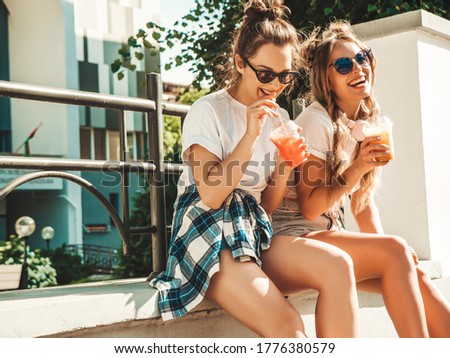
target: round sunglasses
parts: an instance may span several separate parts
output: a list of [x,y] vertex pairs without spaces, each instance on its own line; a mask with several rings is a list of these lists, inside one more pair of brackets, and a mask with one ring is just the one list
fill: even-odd
[[368,49],[364,49],[360,51],[352,58],[346,57],[342,57],[335,60],[329,65],[329,67],[333,66],[337,72],[344,75],[350,73],[353,69],[353,60],[359,65],[363,67],[369,67],[372,63],[373,59],[373,55],[372,51],[369,47]]
[[279,82],[283,84],[288,84],[294,80],[299,76],[299,72],[291,71],[286,71],[279,73],[274,72],[269,70],[258,70],[251,65],[247,59],[243,58],[245,63],[254,71],[259,82],[264,83],[268,83],[272,81],[278,77]]

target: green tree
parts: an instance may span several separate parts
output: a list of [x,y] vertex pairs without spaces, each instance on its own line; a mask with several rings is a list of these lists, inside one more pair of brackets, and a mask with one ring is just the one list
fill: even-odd
[[234,31],[242,14],[244,0],[196,0],[196,7],[169,28],[164,27],[154,22],[148,22],[145,29],[140,29],[136,35],[130,36],[127,43],[118,51],[120,56],[111,66],[112,72],[117,74],[122,79],[125,69],[133,70],[137,67],[132,62],[143,59],[142,50],[147,49],[151,50],[153,55],[157,54],[175,46],[180,53],[164,66],[166,70],[187,63],[192,64],[191,68],[196,77],[193,82],[193,86],[200,89],[203,81],[211,82],[211,66],[224,43],[229,41],[229,34]]
[[[206,81],[213,86],[217,79],[217,62],[229,45],[231,37],[243,13],[245,0],[196,0],[196,6],[187,14],[169,28],[164,27],[152,22],[147,23],[147,28],[130,37],[127,43],[119,51],[120,57],[111,66],[112,71],[122,78],[125,69],[135,70],[134,60],[143,60],[142,49],[146,48],[152,50],[154,55],[169,48],[177,47],[180,53],[164,66],[168,69],[188,63],[196,77],[192,84],[197,88],[201,88],[201,84]],[[323,26],[334,18],[346,19],[355,24],[414,10],[423,9],[450,20],[450,0],[362,0],[358,1],[350,0],[285,0],[285,5],[291,9],[292,14],[291,21],[299,29],[309,29],[315,26]]]
[[204,96],[209,93],[209,89],[199,89],[192,87],[187,90],[181,93],[178,100],[179,103],[187,105],[191,105],[198,99]]
[[360,1],[346,0],[285,0],[285,4],[291,9],[292,13],[291,21],[298,29],[309,28],[313,26],[322,26],[326,24],[333,18],[347,19],[353,24],[361,23],[389,16],[419,9],[425,10],[448,19],[450,19],[450,6],[448,0],[389,0],[385,1],[375,0],[364,0]]

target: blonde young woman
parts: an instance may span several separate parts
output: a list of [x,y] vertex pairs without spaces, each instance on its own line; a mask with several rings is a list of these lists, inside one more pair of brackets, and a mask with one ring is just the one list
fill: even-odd
[[[351,134],[357,120],[372,120],[377,113],[377,107],[373,92],[374,74],[376,63],[372,50],[356,37],[349,24],[343,21],[334,21],[323,32],[316,30],[302,46],[302,60],[310,75],[310,84],[313,101],[299,116],[295,122],[303,128],[302,134],[309,147],[310,159],[298,167],[295,189],[290,188],[282,204],[273,216],[274,235],[300,236],[336,246],[348,254],[353,262],[355,277],[360,289],[382,293],[387,310],[400,337],[450,337],[450,307],[418,263],[416,254],[411,251],[404,239],[397,236],[384,234],[378,211],[373,199],[380,167],[389,163],[378,160],[391,151],[387,145],[377,144],[377,137],[369,137],[359,142]],[[352,212],[361,232],[348,232],[344,227],[342,206],[345,197],[350,197]]]
[[185,119],[182,138],[183,157],[188,166],[179,181],[167,269],[150,283],[159,290],[159,307],[164,320],[182,316],[191,310],[206,297],[220,306],[234,318],[261,337],[306,337],[306,332],[301,317],[284,295],[315,287],[320,292],[316,313],[316,336],[321,337],[353,337],[358,335],[356,286],[351,261],[343,251],[331,245],[315,240],[296,238],[272,237],[272,228],[265,210],[273,210],[283,195],[287,179],[293,168],[308,158],[302,139],[295,143],[301,155],[298,163],[287,163],[277,156],[275,161],[275,147],[269,139],[272,123],[288,118],[287,112],[279,108],[275,101],[278,96],[297,76],[298,33],[286,19],[287,9],[278,1],[251,1],[246,4],[244,17],[235,35],[227,73],[224,79],[226,87],[206,96],[194,103]]

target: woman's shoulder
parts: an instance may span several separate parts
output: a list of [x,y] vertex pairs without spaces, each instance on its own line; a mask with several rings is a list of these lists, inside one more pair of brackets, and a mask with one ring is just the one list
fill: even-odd
[[196,100],[191,106],[189,110],[185,119],[185,123],[187,122],[191,123],[192,121],[195,122],[202,121],[206,120],[215,121],[218,113],[220,113],[220,101],[218,92],[214,92],[206,95]]
[[332,122],[330,117],[328,113],[322,105],[319,102],[315,101],[304,109],[300,115],[295,119],[296,124],[302,127],[308,127],[312,126],[317,127],[326,127],[332,129]]
[[235,107],[237,101],[233,99],[225,89],[223,89],[210,93],[196,100],[191,106],[191,110],[198,112],[199,111],[206,110],[207,112],[214,111],[223,112],[223,108]]

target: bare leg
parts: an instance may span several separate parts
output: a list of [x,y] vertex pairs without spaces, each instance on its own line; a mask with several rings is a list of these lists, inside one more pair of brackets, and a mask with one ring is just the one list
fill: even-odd
[[308,234],[307,237],[315,239],[335,245],[349,254],[353,260],[356,279],[358,281],[375,278],[381,278],[383,298],[388,312],[400,337],[427,337],[428,333],[423,302],[418,283],[416,270],[408,246],[403,239],[393,236],[358,233],[354,233],[346,231],[322,231]]
[[428,329],[431,337],[438,338],[450,338],[450,305],[439,291],[430,278],[423,270],[420,266],[417,266],[417,270],[420,288],[424,303]]
[[263,269],[281,291],[285,294],[291,294],[306,289],[313,288],[319,290],[319,295],[316,307],[316,337],[356,337],[358,333],[358,308],[357,295],[352,262],[348,254],[333,245],[309,239],[284,236],[277,236],[272,239],[271,247],[262,253]]
[[[416,266],[417,270],[419,286],[424,303],[427,325],[430,337],[435,338],[450,338],[450,306],[449,304],[437,288],[429,277],[420,266]],[[369,292],[382,293],[381,279],[372,279],[359,282],[358,285],[358,289]]]
[[222,250],[220,258],[220,271],[213,275],[210,284],[206,293],[206,297],[220,306],[237,320],[262,337],[280,337],[284,338],[295,337],[306,337],[303,323],[299,314],[262,270],[254,262],[240,262],[233,259],[230,251]]

